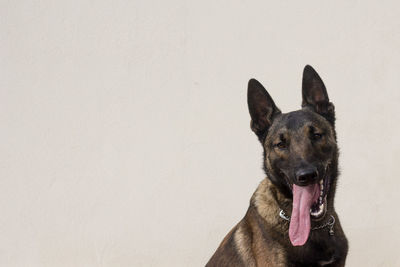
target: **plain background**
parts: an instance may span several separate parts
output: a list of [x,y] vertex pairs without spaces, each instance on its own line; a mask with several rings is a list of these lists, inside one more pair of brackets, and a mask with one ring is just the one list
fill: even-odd
[[267,88],[279,107],[285,112],[298,109],[301,102],[301,76],[304,65],[311,64],[320,73],[336,106],[341,173],[336,206],[350,243],[347,266],[399,266],[400,217],[398,212],[400,141],[399,113],[400,95],[400,22],[398,1],[73,1],[4,1],[0,1],[0,124],[0,170],[0,266],[203,266],[228,232],[245,214],[251,195],[264,176],[261,169],[262,149],[250,128],[246,100],[247,80],[252,77],[259,79]]

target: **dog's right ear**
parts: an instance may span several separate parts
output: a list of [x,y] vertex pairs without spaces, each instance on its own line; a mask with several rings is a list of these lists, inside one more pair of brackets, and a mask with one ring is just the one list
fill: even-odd
[[271,97],[261,83],[254,79],[250,79],[248,85],[248,103],[249,111],[251,118],[251,129],[255,132],[261,142],[264,137],[272,123],[275,116],[281,113],[281,112],[276,106],[274,102]]
[[322,80],[318,74],[310,65],[306,65],[303,72],[302,93],[303,99],[302,103],[302,107],[310,107],[312,110],[321,115],[334,125],[335,117],[334,105],[329,100],[328,94],[325,86]]

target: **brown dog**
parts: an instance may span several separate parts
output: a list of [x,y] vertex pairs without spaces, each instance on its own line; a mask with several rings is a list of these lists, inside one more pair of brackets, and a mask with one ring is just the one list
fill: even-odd
[[248,86],[248,104],[251,117],[251,128],[256,134],[264,149],[264,168],[267,178],[262,181],[251,198],[250,205],[245,216],[226,236],[206,266],[320,266],[344,266],[348,249],[347,241],[334,208],[334,200],[338,170],[338,150],[336,140],[334,106],[329,100],[325,86],[320,77],[311,66],[306,66],[303,73],[302,96],[303,94],[302,109],[288,113],[282,113],[275,105],[271,97],[260,83],[254,79],[250,80]]

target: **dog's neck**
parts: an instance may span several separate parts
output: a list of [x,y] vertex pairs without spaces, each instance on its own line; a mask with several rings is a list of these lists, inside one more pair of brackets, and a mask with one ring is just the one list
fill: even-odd
[[[259,185],[253,195],[251,199],[251,203],[255,208],[262,218],[270,225],[276,227],[280,229],[285,228],[287,231],[288,225],[287,220],[283,220],[279,215],[282,209],[286,215],[291,216],[292,206],[292,199],[287,197],[281,192],[277,186],[272,183],[267,176]],[[331,207],[327,212],[325,217],[330,218],[331,214],[335,216],[335,213],[332,204]],[[322,222],[312,222],[312,226],[316,226]]]
[[264,220],[270,225],[278,226],[281,225],[280,219],[278,215],[281,209],[287,210],[291,210],[292,204],[292,200],[281,193],[277,187],[267,177],[261,182],[253,195],[251,199],[251,204],[255,207],[257,211]]

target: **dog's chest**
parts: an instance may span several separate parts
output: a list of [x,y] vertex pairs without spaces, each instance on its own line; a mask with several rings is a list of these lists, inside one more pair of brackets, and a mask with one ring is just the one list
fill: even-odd
[[334,240],[330,240],[331,242],[327,240],[318,240],[318,243],[314,238],[308,241],[312,241],[304,246],[300,247],[292,247],[292,250],[288,254],[290,261],[294,263],[294,266],[308,266],[306,267],[315,266],[327,266],[333,263],[338,260],[338,256],[339,254],[337,250],[337,245]]
[[320,261],[317,263],[321,266],[325,266],[333,263],[334,262],[334,258],[332,257],[331,259],[327,261],[323,260],[324,261]]

